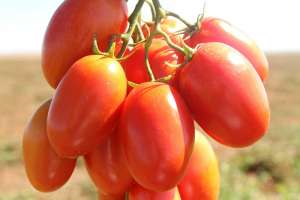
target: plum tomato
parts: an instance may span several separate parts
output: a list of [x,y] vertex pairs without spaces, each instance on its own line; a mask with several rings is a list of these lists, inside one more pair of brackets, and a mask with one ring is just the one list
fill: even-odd
[[217,200],[218,198],[220,187],[220,177],[218,163],[217,159],[212,147],[203,134],[196,130],[195,137],[195,142],[192,154],[187,169],[183,178],[178,185],[179,192],[182,200]]
[[93,151],[85,156],[85,161],[88,172],[100,192],[104,194],[119,194],[124,193],[129,189],[132,184],[133,180],[127,168],[125,161],[124,155],[119,144],[118,136],[117,132],[115,132],[112,134]]
[[48,26],[43,43],[42,54],[42,66],[44,75],[49,84],[55,89],[62,78],[75,61],[85,56],[92,54],[92,43],[94,34],[96,34],[101,50],[105,50],[107,48],[109,39],[112,34],[118,34],[123,33],[127,26],[128,13],[126,1],[124,0],[72,0],[65,0],[55,12]]
[[48,100],[39,107],[30,120],[25,130],[23,138],[23,155],[25,168],[27,176],[29,180],[33,187],[40,191],[45,192],[50,192],[56,190],[65,184],[68,180],[72,174],[76,163],[76,159],[68,159],[59,157],[54,151],[51,146],[48,139],[46,129],[46,124],[48,112],[51,101],[52,100]]
[[179,82],[179,88],[181,93],[199,125],[204,129],[206,133],[222,144],[233,147],[244,147],[252,144],[262,137],[265,133],[269,125],[270,112],[268,100],[264,86],[262,82],[249,61],[241,54],[236,50],[226,44],[225,43],[204,43],[199,45],[191,61],[180,71]]
[[72,158],[89,153],[111,133],[112,133],[117,124],[116,120],[120,112],[120,108],[126,96],[127,80],[124,72],[120,64],[115,59],[93,55],[87,56],[79,60],[72,66],[58,86],[51,105],[47,121],[47,131],[50,142],[54,149],[60,156]]
[[178,182],[182,177],[191,153],[194,140],[194,127],[193,120],[188,109],[183,100],[176,90],[167,84],[155,82],[144,83],[133,89],[127,98],[124,104],[120,120],[119,131],[122,148],[124,152],[128,168],[131,174],[137,183],[147,189],[155,191],[164,191],[175,187]]
[[224,43],[236,49],[248,59],[251,63],[260,77],[263,81],[267,79],[269,68],[267,59],[264,53],[258,46],[255,41],[250,38],[245,34],[233,26],[229,23],[221,19],[210,17],[208,18],[204,18],[202,22],[199,23],[200,30],[195,32],[190,38],[186,40],[187,44],[191,45],[192,47],[196,47],[199,43],[214,42],[219,42]]

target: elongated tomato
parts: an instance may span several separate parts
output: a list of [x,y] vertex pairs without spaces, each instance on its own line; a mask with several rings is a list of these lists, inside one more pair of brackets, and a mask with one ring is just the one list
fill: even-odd
[[194,116],[195,119],[204,130],[208,134],[220,143],[233,147],[244,147],[252,144],[262,137],[268,129],[270,113],[267,96],[262,82],[257,74],[247,59],[237,51],[228,45],[221,43],[203,43],[198,48],[191,61],[181,70],[179,78],[179,83],[180,91]]
[[204,136],[198,131],[196,131],[195,136],[195,142],[192,154],[186,171],[183,179],[178,185],[179,192],[182,200],[189,200],[193,199],[206,200],[217,200],[218,198],[220,187],[220,177],[217,159],[212,147]]
[[180,195],[178,191],[177,187],[171,189],[166,191],[160,192],[151,191],[144,188],[136,184],[131,189],[128,194],[129,200],[181,200]]
[[92,44],[94,34],[96,34],[101,49],[105,50],[108,44],[109,38],[112,34],[120,34],[127,28],[127,5],[125,0],[65,0],[57,10],[53,16],[48,26],[44,40],[42,54],[42,66],[45,78],[53,88],[56,88],[63,76],[76,60],[91,54]]
[[75,157],[89,153],[99,144],[112,132],[116,125],[116,120],[118,116],[120,107],[126,95],[127,82],[124,71],[118,62],[112,59],[94,55],[85,57],[76,62],[67,73],[59,85],[57,89],[50,108],[47,123],[48,136],[51,144],[56,152],[63,157]]
[[140,85],[132,90],[125,102],[123,108],[119,128],[122,147],[126,157],[127,165],[131,174],[137,183],[147,189],[155,191],[164,191],[175,187],[179,180],[182,176],[191,153],[194,140],[194,126],[190,113],[182,99],[175,89],[166,84],[149,82]]
[[54,151],[50,145],[49,142],[46,131],[46,123],[48,111],[51,101],[49,100],[41,105],[31,118],[25,130],[23,138],[23,153],[24,163],[28,179],[34,188],[40,191],[45,192],[50,192],[55,190],[59,188],[67,182],[71,175],[74,169],[76,163],[76,159],[70,159],[60,158]]
[[123,152],[121,150],[118,139],[118,134],[115,132],[112,134],[92,152],[85,156],[85,162],[89,173],[92,179],[96,185],[99,191],[104,194],[120,194],[124,193],[130,189],[128,188],[132,185],[133,180],[127,168]]
[[262,80],[266,80],[267,78],[269,69],[268,62],[264,53],[253,40],[236,28],[224,20],[211,17],[203,19],[200,25],[200,30],[194,33],[191,38],[187,40],[187,43],[193,47],[196,47],[199,43],[214,42],[219,42],[224,43],[236,49],[248,59],[251,63]]
[[[166,64],[166,62],[173,64],[179,64],[182,59],[182,55],[181,55],[173,49],[169,47],[165,41],[161,39],[154,39],[149,49],[149,61],[154,74],[156,79],[175,73],[177,67],[172,67]],[[146,82],[151,80],[147,72],[145,61],[145,51],[144,44],[141,44],[132,49],[133,54],[129,58],[125,60],[121,63],[123,67],[126,74],[128,80],[138,83]]]

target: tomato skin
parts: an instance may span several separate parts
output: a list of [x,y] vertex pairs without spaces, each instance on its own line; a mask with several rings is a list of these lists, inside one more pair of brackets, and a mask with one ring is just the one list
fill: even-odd
[[268,100],[263,84],[259,77],[247,59],[234,49],[226,44],[220,43],[203,43],[198,48],[191,61],[181,70],[179,78],[179,85],[180,91],[198,123],[205,131],[209,135],[222,144],[233,147],[243,147],[251,145],[263,136],[268,128],[270,115]]
[[76,62],[67,73],[59,85],[57,89],[50,108],[47,123],[47,130],[49,139],[51,144],[55,150],[60,156],[72,158],[89,153],[108,136],[112,132],[116,125],[116,120],[120,111],[119,109],[125,98],[126,94],[127,81],[123,70],[120,64],[116,61],[110,58],[104,58],[100,56],[93,55],[84,57]]
[[221,19],[211,17],[209,18],[205,18],[201,23],[200,31],[195,32],[186,42],[193,47],[195,47],[200,43],[215,42],[219,42],[224,43],[236,49],[248,59],[251,63],[263,81],[267,79],[269,68],[267,59],[264,53],[257,45],[253,40],[236,28],[229,23]]
[[48,100],[39,107],[30,120],[25,130],[23,138],[23,155],[25,168],[27,176],[30,182],[34,188],[42,192],[50,192],[56,190],[65,184],[68,180],[72,174],[76,164],[76,159],[70,159],[60,158],[54,151],[50,145],[47,135],[46,128],[46,123],[48,111],[51,101],[52,100]]
[[98,199],[101,200],[125,200],[125,194],[117,195],[106,195],[100,192],[99,191]]
[[137,183],[147,189],[155,191],[164,191],[175,187],[181,177],[182,177],[192,150],[194,139],[194,125],[188,109],[178,93],[175,89],[166,84],[160,83],[148,82],[140,85],[132,90],[125,102],[123,108],[119,127],[121,143],[125,156],[128,168],[131,174]]
[[104,194],[119,194],[124,193],[129,189],[132,184],[133,180],[127,168],[123,152],[121,150],[118,139],[118,134],[114,132],[113,134],[112,134],[92,152],[88,154],[84,157],[87,169],[90,175],[97,187],[100,192]]
[[101,51],[102,50],[106,50],[111,34],[116,34],[123,33],[127,26],[128,13],[126,1],[122,0],[106,1],[108,0],[67,0],[62,3],[53,16],[48,26],[43,43],[42,56],[42,65],[44,76],[52,87],[56,88],[63,76],[76,60],[91,54],[93,36],[96,32]]
[[180,195],[178,191],[177,187],[171,189],[163,192],[156,192],[148,190],[136,184],[136,185],[133,186],[129,192],[129,200],[181,200]]
[[[165,41],[161,39],[153,39],[151,47],[149,49],[149,60],[152,70],[154,74],[156,79],[175,73],[176,67],[167,66],[166,62],[173,64],[178,64],[183,59],[181,55],[176,51],[167,45]],[[126,74],[128,80],[138,83],[146,82],[151,80],[147,72],[145,61],[145,51],[144,44],[141,44],[132,49],[133,54],[128,58],[121,63],[123,67]],[[127,53],[130,54],[131,52]]]
[[218,198],[220,186],[220,177],[218,163],[216,156],[213,151],[212,147],[204,136],[198,131],[196,131],[195,136],[195,142],[192,154],[187,169],[183,178],[178,185],[179,192],[182,200],[200,199],[203,200],[217,200]]

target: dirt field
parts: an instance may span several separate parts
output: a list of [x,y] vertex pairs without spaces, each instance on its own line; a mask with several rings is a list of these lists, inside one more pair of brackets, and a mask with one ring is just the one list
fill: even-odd
[[[300,198],[300,54],[270,54],[269,58],[271,66],[271,73],[266,86],[269,96],[272,112],[271,126],[267,135],[259,142],[252,147],[240,150],[227,148],[220,145],[214,144],[220,163],[222,182],[221,200],[247,200],[257,199],[262,200],[267,199],[274,200],[278,199],[295,200]],[[23,168],[21,146],[22,133],[28,119],[40,103],[51,97],[54,91],[49,87],[43,78],[38,57],[32,56],[21,56],[17,57],[0,57],[0,200],[27,200],[31,199],[52,200],[81,200],[96,199],[96,191],[87,175],[81,160],[79,161],[77,169],[68,184],[58,191],[50,194],[42,194],[33,189],[28,182]]]

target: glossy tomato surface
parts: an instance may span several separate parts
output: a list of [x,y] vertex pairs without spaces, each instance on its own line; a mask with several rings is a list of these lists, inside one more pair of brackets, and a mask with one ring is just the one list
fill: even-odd
[[34,114],[30,120],[25,130],[23,138],[23,155],[26,172],[28,178],[33,187],[38,190],[44,192],[50,192],[55,190],[59,188],[67,182],[71,175],[74,169],[76,163],[76,159],[70,159],[60,158],[54,151],[50,145],[47,135],[46,128],[46,123],[48,111],[51,101],[51,99],[42,104]]
[[98,194],[98,200],[126,200],[125,198],[125,194],[115,195],[106,195],[100,192]]
[[267,59],[264,53],[258,46],[255,41],[250,38],[245,34],[227,22],[221,19],[211,17],[209,18],[204,18],[200,25],[200,31],[195,32],[191,37],[191,38],[187,40],[187,43],[193,47],[196,47],[199,43],[214,42],[219,42],[224,43],[236,49],[248,59],[251,63],[259,75],[262,80],[266,80],[268,75],[269,68]]
[[127,28],[127,5],[125,0],[113,0],[109,1],[105,0],[65,0],[59,7],[54,14],[48,26],[44,40],[42,54],[42,66],[45,77],[49,83],[54,88],[56,88],[59,82],[67,71],[75,61],[85,56],[92,54],[92,47],[93,35],[96,34],[99,44],[101,50],[106,50],[111,34],[116,34],[121,33]]
[[178,185],[179,192],[182,200],[190,200],[194,199],[205,200],[217,200],[218,198],[220,187],[220,177],[218,163],[217,159],[212,147],[204,136],[198,131],[196,131],[195,136],[195,142],[192,154],[186,171],[183,179]]
[[132,187],[128,194],[129,200],[181,200],[177,187],[171,189],[163,192],[156,192],[148,190],[136,184],[136,185]]
[[145,188],[156,191],[164,191],[174,187],[182,176],[191,153],[194,140],[194,126],[190,113],[181,97],[176,90],[166,84],[160,83],[149,82],[140,85],[132,90],[125,102],[123,108],[119,127],[121,143],[126,159],[129,170],[136,182]]
[[51,144],[57,153],[63,157],[75,157],[89,153],[99,144],[112,132],[116,125],[116,120],[119,114],[119,109],[126,95],[127,82],[124,71],[118,62],[110,58],[104,58],[95,55],[85,57],[79,60],[73,65],[59,85],[54,96],[53,101],[50,107],[47,123],[48,136]]
[[270,114],[268,101],[265,89],[261,80],[247,59],[234,49],[226,44],[220,43],[202,43],[198,48],[191,61],[181,70],[179,78],[179,85],[180,91],[199,125],[212,137],[220,143],[233,147],[244,147],[252,144],[262,137],[268,129]]
[[124,155],[119,144],[118,138],[118,134],[115,132],[110,135],[108,139],[101,143],[94,151],[90,153],[85,156],[85,162],[89,173],[92,179],[96,185],[99,191],[104,194],[121,194],[126,192],[132,184],[133,180],[127,168],[125,161]]
[[[180,54],[170,47],[167,44],[164,40],[160,39],[154,39],[150,48],[149,49],[149,61],[154,75],[156,79],[175,73],[177,67],[172,67],[166,64],[166,62],[173,64],[178,64],[183,59]],[[146,82],[151,80],[147,72],[145,61],[145,51],[144,44],[140,44],[133,49],[128,53],[134,52],[130,57],[122,62],[121,63],[123,67],[126,74],[128,80],[138,83]]]

